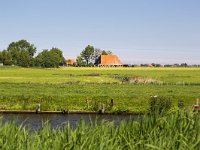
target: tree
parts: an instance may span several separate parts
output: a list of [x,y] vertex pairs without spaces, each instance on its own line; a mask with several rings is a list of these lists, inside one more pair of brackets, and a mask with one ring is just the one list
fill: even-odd
[[46,49],[45,48],[42,52],[37,55],[37,57],[35,57],[34,61],[34,65],[40,67],[45,67],[49,66],[47,61],[48,59],[48,50]]
[[108,55],[106,51],[104,50],[103,50],[101,55]]
[[99,58],[102,53],[102,50],[98,48],[95,48],[94,53],[94,64],[98,64],[98,62]]
[[58,65],[61,66],[66,66],[68,64],[66,63],[67,61],[63,55],[62,62]]
[[0,53],[0,63],[3,63],[3,56],[1,50]]
[[91,62],[93,62],[91,61],[95,59],[93,59],[94,57],[94,47],[90,45],[89,45],[81,52],[81,56],[85,61],[87,65]]
[[43,67],[48,68],[58,67],[63,64],[63,54],[61,50],[57,48],[53,48],[49,51],[46,49],[44,50],[40,53],[38,55],[35,59],[34,62],[35,66]]
[[31,59],[29,54],[30,53],[24,50],[21,50],[19,53],[18,59],[19,59],[18,65],[24,67],[29,67],[31,63]]
[[155,67],[164,67],[160,64],[155,64]]
[[59,64],[60,66],[63,62],[63,54],[61,50],[57,48],[53,48],[49,51],[49,55],[51,56],[49,56],[53,67],[59,67]]
[[111,51],[107,51],[103,50],[101,55],[112,55],[112,52]]
[[183,63],[179,66],[183,67],[187,67],[188,66],[187,63]]
[[82,66],[86,66],[86,62],[84,60],[81,56],[78,56],[76,60],[76,62],[77,66],[81,67]]
[[[27,68],[30,64],[31,60],[32,60],[34,55],[36,52],[36,47],[32,44],[31,44],[25,40],[18,40],[20,41],[10,43],[7,49],[8,52],[10,52],[12,58],[13,64],[21,66],[26,66]],[[25,54],[25,56],[22,56],[22,54]],[[22,64],[25,62],[27,64]],[[23,62],[20,61],[23,60]]]
[[1,55],[2,59],[1,57],[1,62],[5,65],[12,65],[12,58],[11,53],[5,50],[4,49],[1,53],[2,57]]
[[113,53],[112,52],[108,50],[107,53],[107,55],[112,55]]
[[36,47],[32,44],[31,44],[25,40],[18,40],[20,41],[10,43],[7,49],[7,50],[12,52],[12,50],[20,51],[23,50],[28,51],[29,54],[32,58],[36,52]]

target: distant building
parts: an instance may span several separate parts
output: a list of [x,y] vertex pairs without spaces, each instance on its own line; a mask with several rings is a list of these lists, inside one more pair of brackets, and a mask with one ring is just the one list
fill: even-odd
[[97,63],[99,67],[119,67],[123,66],[123,64],[118,57],[119,56],[113,55],[101,55],[99,58]]
[[66,60],[67,67],[68,66],[72,66],[76,65],[76,61],[73,59],[70,59]]

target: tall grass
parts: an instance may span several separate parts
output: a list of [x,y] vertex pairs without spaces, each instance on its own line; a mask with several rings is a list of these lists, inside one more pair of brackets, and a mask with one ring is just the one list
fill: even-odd
[[199,149],[200,145],[200,119],[198,114],[179,111],[178,112],[165,115],[166,116],[154,116],[156,115],[145,116],[138,120],[137,121],[121,122],[121,124],[116,126],[113,122],[107,123],[102,121],[102,124],[92,123],[86,124],[82,121],[78,124],[76,128],[71,128],[69,123],[64,128],[56,129],[51,129],[49,125],[45,125],[41,131],[31,132],[26,128],[17,126],[13,124],[5,123],[7,124],[0,124],[0,149],[21,149],[19,150],[28,149],[59,149],[98,149],[102,150],[109,149],[113,150],[120,149],[168,149],[172,150],[183,149]]

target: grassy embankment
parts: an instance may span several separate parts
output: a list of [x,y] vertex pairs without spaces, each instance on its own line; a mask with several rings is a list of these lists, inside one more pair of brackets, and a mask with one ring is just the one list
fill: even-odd
[[114,123],[107,123],[97,124],[93,123],[86,124],[82,122],[75,128],[71,128],[68,123],[64,128],[56,129],[51,130],[49,125],[44,126],[41,131],[30,132],[24,127],[20,127],[13,124],[8,123],[4,124],[5,125],[0,124],[0,149],[18,149],[22,150],[29,149],[41,149],[45,150],[54,149],[60,150],[61,149],[100,149],[98,150],[111,149],[115,150],[118,149],[139,149],[146,150],[155,149],[186,150],[184,149],[190,150],[199,149],[200,145],[200,120],[199,116],[194,113],[177,112],[175,113],[170,113],[166,115],[162,116],[147,116],[137,121],[122,122],[119,126],[114,125]]
[[35,110],[37,102],[41,102],[42,110],[59,110],[63,109],[76,110],[86,110],[86,105],[85,101],[88,96],[90,105],[89,110],[94,110],[94,101],[96,101],[99,105],[103,103],[110,103],[110,99],[114,98],[114,107],[109,111],[145,112],[148,107],[148,101],[151,95],[156,95],[168,98],[172,100],[174,106],[176,106],[178,101],[182,100],[186,106],[192,106],[194,103],[196,98],[200,96],[200,68],[71,68],[49,69],[38,69],[16,68],[0,67],[0,109],[11,109],[18,110],[22,109]]

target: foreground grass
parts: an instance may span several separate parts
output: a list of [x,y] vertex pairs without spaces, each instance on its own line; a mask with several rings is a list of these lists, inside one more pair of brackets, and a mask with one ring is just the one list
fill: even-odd
[[[94,110],[94,105],[95,101],[99,103],[99,105],[109,103],[110,99],[114,99],[114,107],[110,110],[105,111],[118,112],[145,112],[148,107],[148,101],[151,95],[158,95],[162,97],[170,98],[172,101],[175,107],[180,99],[183,101],[185,106],[192,106],[194,103],[196,98],[200,97],[200,68],[70,68],[48,69],[15,68],[2,67],[0,70],[0,109],[12,109],[16,110],[27,109],[34,110],[37,104],[41,103],[42,110],[60,110],[65,109],[74,110]],[[85,101],[87,97],[89,100],[89,108],[87,109]],[[131,80],[138,77],[141,80]]]
[[147,116],[137,121],[122,122],[119,126],[115,126],[114,123],[106,123],[98,124],[92,123],[86,124],[83,122],[79,123],[76,128],[71,128],[69,124],[62,129],[55,129],[51,130],[49,125],[44,126],[42,130],[34,132],[30,132],[24,127],[19,127],[13,124],[6,123],[5,125],[0,124],[0,149],[21,149],[19,150],[27,149],[59,149],[98,149],[102,150],[107,149],[114,149],[112,150],[121,149],[169,149],[173,150],[184,149],[192,150],[195,149],[199,149],[200,145],[200,122],[199,115],[195,113],[177,112],[172,114],[168,114],[164,116]]

